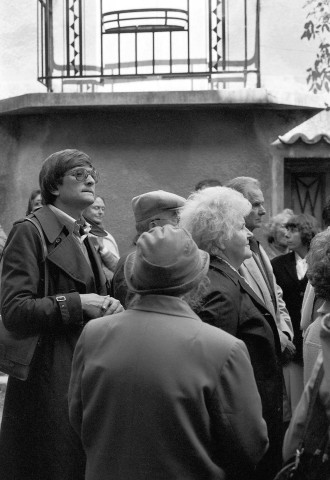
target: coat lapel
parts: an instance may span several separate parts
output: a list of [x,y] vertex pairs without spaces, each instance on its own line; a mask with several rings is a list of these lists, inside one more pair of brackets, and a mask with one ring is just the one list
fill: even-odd
[[235,284],[239,283],[241,287],[245,292],[249,294],[249,295],[260,308],[261,310],[265,310],[269,313],[273,315],[268,309],[265,304],[262,300],[255,292],[245,279],[245,278],[241,276],[232,269],[226,263],[221,261],[216,258],[212,258],[210,266],[212,268],[220,270],[232,279]]
[[96,291],[102,294],[106,294],[106,279],[96,252],[88,238],[86,241],[93,268],[93,272],[91,272],[91,268],[75,240],[58,218],[47,206],[46,206],[35,212],[35,215],[41,225],[48,242],[48,261],[53,263],[76,281],[86,285],[90,283],[91,277],[91,273],[94,273],[96,287]]

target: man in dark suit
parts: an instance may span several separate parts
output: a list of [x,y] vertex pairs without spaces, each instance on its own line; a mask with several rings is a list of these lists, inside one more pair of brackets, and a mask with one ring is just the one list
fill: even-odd
[[83,327],[90,319],[122,310],[121,304],[108,295],[106,280],[97,254],[87,235],[89,227],[83,224],[82,211],[93,202],[98,175],[87,154],[76,150],[64,150],[50,155],[42,165],[39,177],[43,206],[33,214],[44,234],[48,252],[46,262],[49,275],[49,290],[45,297],[44,286],[44,268],[42,244],[37,230],[33,224],[23,219],[15,223],[9,235],[4,254],[1,284],[1,311],[5,327],[18,334],[41,334],[39,344],[36,350],[29,377],[26,382],[9,377],[0,435],[0,471],[2,480],[80,480],[84,478],[85,456],[79,439],[71,427],[68,417],[67,394],[73,352],[75,344]]

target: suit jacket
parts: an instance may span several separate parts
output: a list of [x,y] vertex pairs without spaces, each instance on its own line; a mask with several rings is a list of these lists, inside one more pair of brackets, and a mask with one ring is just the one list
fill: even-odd
[[182,299],[161,295],[146,295],[126,311],[117,315],[95,320],[86,326],[77,344],[73,361],[69,395],[70,419],[77,433],[81,436],[87,456],[86,480],[111,480],[230,479],[252,478],[248,475],[266,450],[267,440],[265,424],[261,417],[261,405],[245,345],[230,335],[203,323]]
[[203,321],[222,329],[244,341],[248,349],[255,377],[261,398],[263,409],[263,415],[267,424],[270,447],[262,463],[258,468],[258,478],[271,479],[281,464],[281,444],[282,406],[283,402],[282,393],[282,371],[280,359],[281,349],[278,332],[274,318],[257,295],[244,279],[225,262],[216,257],[211,257],[210,266],[208,275],[211,283],[202,307],[198,314]]
[[289,312],[294,332],[294,337],[293,341],[296,347],[296,353],[294,359],[298,361],[302,362],[302,334],[300,326],[301,320],[301,311],[304,293],[307,285],[307,278],[306,276],[300,281],[297,276],[295,254],[294,252],[289,252],[288,254],[282,255],[275,258],[271,261],[276,279],[278,285],[282,288],[283,294],[283,298]]
[[[271,263],[266,253],[260,244],[259,246],[262,264],[260,266],[260,261],[255,253],[253,253],[251,258],[245,260],[239,269],[239,271],[256,293],[263,301],[267,309],[271,312],[275,319],[279,332],[283,349],[285,347],[286,335],[292,340],[293,338],[293,329],[290,317],[283,299],[283,294],[282,290],[276,281]],[[273,303],[272,297],[275,299]]]
[[[97,254],[87,239],[85,241],[93,270],[84,256],[77,242],[68,230],[48,207],[43,207],[35,213],[44,233],[48,249],[47,263],[50,276],[49,294],[45,298],[43,280],[44,271],[41,241],[37,229],[31,223],[23,220],[15,223],[9,235],[3,261],[1,300],[3,320],[8,329],[18,332],[40,332],[41,337],[28,380],[24,382],[9,377],[0,435],[0,468],[2,480],[24,479],[39,480],[43,479],[62,480],[83,479],[85,464],[85,458],[81,443],[69,423],[67,407],[67,393],[74,347],[86,320],[83,315],[79,293],[93,293],[106,294],[106,280]],[[58,295],[66,298],[61,307],[56,299]]]

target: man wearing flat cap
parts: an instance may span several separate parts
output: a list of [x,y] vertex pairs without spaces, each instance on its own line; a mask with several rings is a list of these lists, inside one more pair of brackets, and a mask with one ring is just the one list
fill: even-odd
[[136,239],[143,233],[149,231],[151,228],[168,224],[176,226],[179,220],[179,212],[185,203],[185,199],[179,195],[161,190],[158,190],[145,193],[141,195],[134,197],[131,202],[133,212],[135,219],[137,235],[131,249],[122,256],[119,260],[115,270],[111,285],[111,293],[116,299],[120,300],[122,305],[126,308],[129,302],[134,295],[128,291],[124,275],[124,265],[127,255],[135,250]]
[[205,280],[209,265],[209,254],[199,249],[187,230],[166,225],[143,233],[137,241],[136,251],[127,256],[124,270],[127,284],[138,296],[125,312],[95,320],[88,323],[78,341],[73,360],[68,400],[71,424],[81,439],[87,458],[85,480],[202,480],[252,480],[255,465],[260,461],[268,446],[267,428],[262,415],[262,407],[247,349],[243,342],[222,330],[204,323],[192,310],[185,299],[187,294],[196,297],[200,286]]

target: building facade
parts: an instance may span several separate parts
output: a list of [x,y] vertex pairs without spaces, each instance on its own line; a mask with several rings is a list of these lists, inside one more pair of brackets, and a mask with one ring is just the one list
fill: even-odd
[[[79,148],[89,154],[102,174],[97,190],[107,201],[106,224],[118,241],[121,251],[127,248],[134,234],[133,216],[129,202],[133,196],[159,188],[187,196],[198,181],[207,178],[217,178],[224,183],[235,176],[244,175],[259,178],[264,191],[268,214],[273,215],[285,207],[319,216],[329,188],[328,167],[330,148],[324,128],[328,101],[326,69],[327,55],[317,28],[322,20],[298,0],[272,2],[268,0],[119,0],[40,0],[34,2],[22,0],[18,2],[1,2],[0,71],[2,89],[0,93],[0,199],[1,205],[0,222],[8,232],[13,221],[24,214],[30,191],[37,186],[39,167],[48,154],[64,148]],[[313,141],[306,141],[311,130]]]

